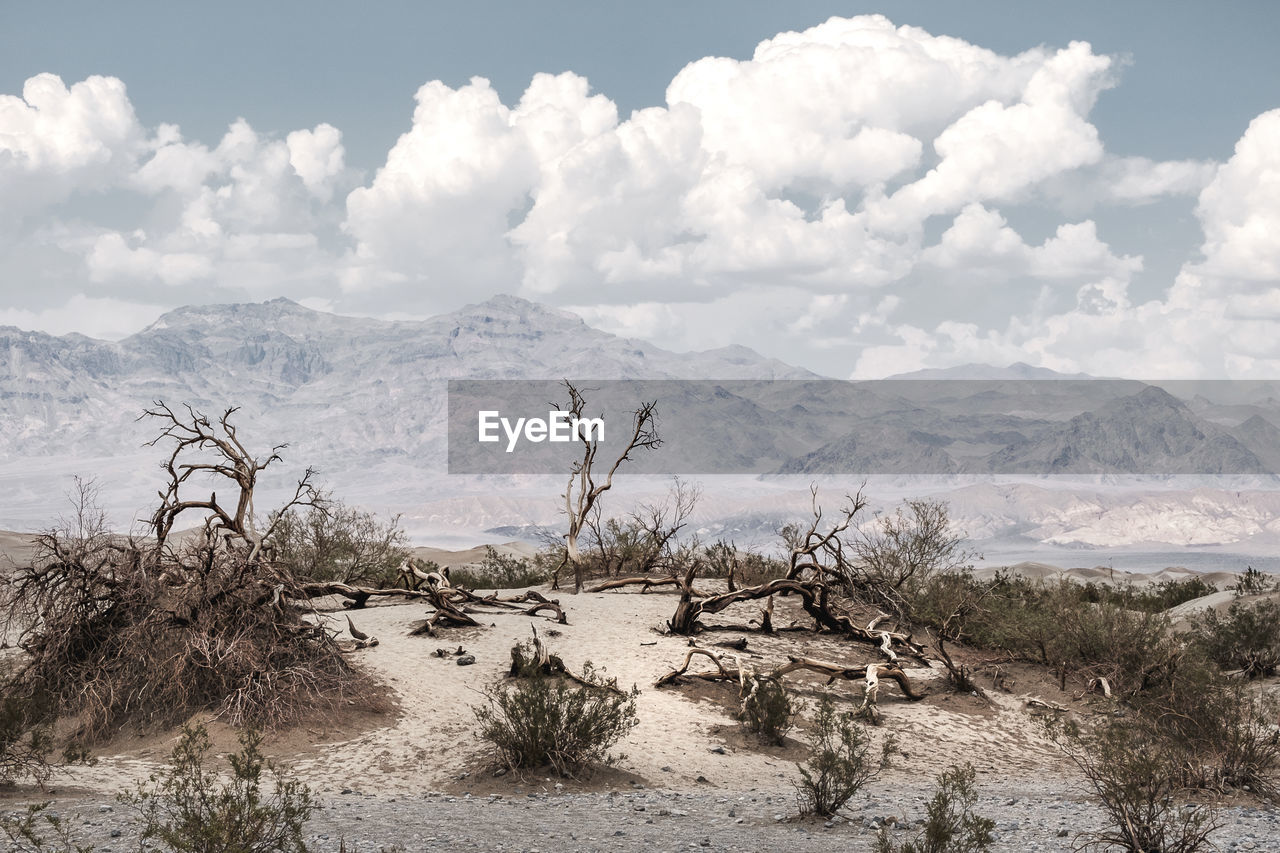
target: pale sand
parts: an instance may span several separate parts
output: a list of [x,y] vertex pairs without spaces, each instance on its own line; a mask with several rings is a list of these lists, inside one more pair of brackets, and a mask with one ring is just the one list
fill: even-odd
[[[557,592],[570,624],[560,626],[545,619],[503,614],[479,618],[494,627],[443,630],[439,638],[409,636],[410,627],[427,614],[426,606],[415,604],[372,607],[350,613],[358,629],[378,637],[380,645],[351,653],[351,660],[385,681],[396,692],[400,715],[389,725],[370,728],[349,739],[300,747],[296,736],[276,745],[304,780],[326,794],[348,789],[383,795],[455,788],[465,772],[470,786],[491,778],[485,746],[474,737],[475,720],[470,707],[484,701],[482,689],[506,675],[511,645],[530,636],[533,625],[568,666],[576,668],[589,659],[625,685],[638,684],[639,726],[617,747],[619,771],[595,786],[623,786],[636,777],[648,786],[676,790],[719,788],[739,791],[788,789],[803,750],[798,741],[788,750],[751,748],[724,704],[692,698],[689,688],[653,688],[656,679],[683,661],[688,638],[661,635],[655,631],[673,611],[678,597],[670,593],[614,592],[576,595]],[[950,763],[972,761],[980,772],[1030,778],[1062,764],[1025,708],[1025,695],[991,690],[991,706],[973,697],[955,696],[939,681],[940,672],[907,665],[909,674],[933,695],[919,703],[907,702],[890,681],[879,691],[883,722],[876,737],[892,732],[907,755],[895,759],[893,773],[928,778]],[[741,660],[764,670],[785,662],[787,654],[802,654],[851,666],[878,660],[874,649],[833,637],[804,632],[764,636],[749,634],[750,649]],[[100,791],[115,791],[152,770],[173,744],[173,735],[107,747],[97,766],[73,769],[67,782]],[[741,624],[758,614],[758,605],[749,602],[704,621]],[[799,672],[787,679],[808,702],[818,695],[823,681]],[[862,686],[840,681],[830,689],[845,709],[861,701]],[[455,657],[433,657],[436,648],[455,649],[460,645],[477,658],[474,666],[458,666]],[[780,626],[803,614],[790,602],[780,602],[774,623]],[[710,632],[699,637],[703,646],[742,636],[738,633]],[[329,625],[346,637],[346,611],[325,615]],[[218,747],[227,749],[234,741],[224,733]]]

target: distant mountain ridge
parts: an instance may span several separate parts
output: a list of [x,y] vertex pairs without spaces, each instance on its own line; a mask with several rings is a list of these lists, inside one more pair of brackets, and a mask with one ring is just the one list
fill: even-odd
[[[448,379],[725,379],[689,387],[661,413],[670,441],[663,450],[677,467],[712,452],[808,479],[859,468],[955,478],[1023,470],[1100,476],[1118,470],[1164,475],[1185,469],[1267,479],[1280,468],[1280,396],[1261,386],[1236,396],[1229,407],[1199,395],[1189,403],[1144,383],[1028,382],[1043,379],[1079,379],[1022,364],[917,372],[898,382],[838,383],[740,346],[681,354],[591,328],[575,315],[515,297],[501,296],[423,321],[387,321],[319,313],[284,298],[253,304],[191,306],[170,311],[146,329],[117,343],[0,327],[0,528],[38,527],[56,517],[71,473],[99,474],[120,517],[132,518],[155,494],[157,454],[142,444],[155,436],[152,425],[135,419],[154,400],[191,404],[211,413],[239,405],[242,432],[257,448],[289,442],[278,483],[305,464],[316,465],[341,497],[355,496],[381,511],[407,512],[422,526],[502,526],[555,521],[527,513],[529,502],[502,491],[510,486],[464,485],[445,476],[445,388]],[[991,536],[1035,535],[1044,541],[1118,543],[1127,531],[1048,524],[1038,513],[1060,516],[1064,508],[1036,491],[1024,507],[1001,509]],[[681,435],[689,409],[706,406],[715,413],[719,429],[694,436]],[[1214,520],[1207,537],[1253,535]],[[731,394],[732,380],[797,380],[756,383],[751,393]],[[985,385],[917,380],[985,379]],[[737,511],[727,499],[717,503],[729,519]],[[1250,524],[1269,532],[1273,524],[1261,516]],[[776,521],[770,511],[759,510],[766,528]],[[734,530],[708,520],[707,530]]]

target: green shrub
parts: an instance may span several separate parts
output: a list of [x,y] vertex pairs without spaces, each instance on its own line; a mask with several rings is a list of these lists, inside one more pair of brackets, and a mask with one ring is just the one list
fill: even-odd
[[995,822],[972,812],[977,800],[975,784],[976,774],[972,766],[967,764],[963,767],[951,767],[937,777],[937,790],[927,807],[927,817],[922,831],[914,838],[895,846],[886,828],[881,830],[878,840],[878,853],[980,853],[989,849],[994,840]]
[[1280,582],[1273,576],[1248,566],[1245,572],[1238,575],[1236,583],[1227,587],[1238,596],[1265,594],[1280,588]]
[[451,569],[450,579],[453,586],[471,589],[513,589],[541,585],[549,580],[550,572],[541,556],[533,559],[502,554],[491,546],[485,545],[486,555],[478,564]]
[[1248,603],[1233,601],[1224,616],[1211,609],[1192,619],[1192,633],[1195,640],[1218,665],[1224,668],[1241,670],[1246,677],[1253,678],[1273,675],[1280,666],[1280,604],[1273,600],[1263,599]]
[[1080,770],[1102,806],[1110,824],[1103,830],[1082,835],[1086,847],[1105,849],[1116,848],[1133,853],[1190,853],[1211,847],[1207,837],[1222,823],[1212,806],[1178,803],[1186,792],[1181,783],[1183,768],[1150,728],[1125,718],[1112,718],[1089,730],[1068,722],[1050,731],[1066,754]]
[[581,678],[587,685],[559,675],[544,674],[536,665],[525,668],[527,675],[503,682],[487,693],[488,703],[472,708],[480,727],[478,736],[495,747],[502,761],[512,769],[549,766],[561,775],[570,776],[594,763],[608,763],[612,760],[608,750],[638,724],[635,701],[639,689],[620,691],[615,682],[601,680],[588,663]]
[[56,814],[48,811],[50,802],[29,804],[24,812],[0,812],[0,831],[8,842],[7,850],[23,853],[91,853],[93,845],[80,845],[76,840],[69,823]]
[[756,679],[754,692],[750,693],[744,702],[739,718],[747,730],[767,741],[780,745],[784,743],[786,735],[792,728],[795,712],[794,703],[787,689],[780,679],[760,677]]
[[858,721],[851,711],[837,713],[830,695],[824,695],[816,708],[810,755],[806,764],[798,766],[801,779],[796,785],[798,809],[801,815],[832,816],[839,812],[851,798],[886,767],[895,748],[893,738],[886,738],[878,758],[873,757],[871,736],[867,727]]
[[316,807],[309,788],[266,760],[260,750],[263,735],[255,729],[245,729],[240,736],[241,749],[229,757],[231,775],[229,781],[221,781],[216,770],[207,764],[211,745],[205,727],[183,727],[179,741],[171,754],[169,767],[140,786],[135,793],[120,795],[120,801],[136,810],[141,820],[140,842],[178,853],[305,853],[303,825]]
[[6,677],[0,696],[0,783],[10,784],[25,776],[43,788],[55,770],[49,758],[53,748],[53,738],[50,726],[51,706],[47,699],[14,688]]
[[390,587],[396,583],[400,566],[409,555],[407,538],[396,515],[384,524],[375,515],[327,498],[323,505],[310,507],[305,510],[294,508],[276,518],[272,558],[295,578],[302,580],[333,581],[362,586]]

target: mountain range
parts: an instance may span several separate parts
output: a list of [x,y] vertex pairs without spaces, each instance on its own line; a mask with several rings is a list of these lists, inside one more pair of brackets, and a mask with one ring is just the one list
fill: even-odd
[[[242,434],[261,447],[288,442],[279,489],[304,465],[315,465],[336,491],[382,511],[403,512],[418,532],[554,522],[554,501],[542,510],[547,478],[450,478],[446,473],[445,387],[449,379],[698,379],[663,411],[663,427],[673,439],[661,462],[635,471],[698,470],[698,462],[721,454],[747,473],[772,472],[808,478],[859,473],[929,475],[934,489],[972,489],[971,476],[1105,477],[1118,474],[1231,476],[1233,488],[1272,490],[1280,464],[1280,392],[1265,385],[1218,395],[1210,385],[1183,396],[1140,382],[1091,382],[1023,365],[922,372],[876,383],[838,383],[740,346],[681,354],[591,328],[575,315],[511,296],[502,296],[424,321],[387,321],[331,315],[282,299],[256,304],[196,306],[173,310],[142,331],[116,343],[0,327],[0,527],[31,530],[53,520],[74,473],[96,476],[112,516],[126,521],[142,511],[159,482],[154,426],[137,417],[154,400],[189,404],[212,414],[237,405]],[[1043,521],[1061,499],[1040,497],[995,526],[969,518],[994,538],[1033,535],[1033,541],[1097,546],[1119,542],[1115,535],[1078,539]],[[779,498],[773,486],[754,479],[756,493],[715,497],[699,515],[708,532],[772,522],[774,512],[759,502]],[[693,412],[722,426],[692,442]],[[794,482],[774,508],[802,508]],[[1243,534],[1234,527],[1214,542],[1238,541]],[[1270,522],[1258,521],[1254,533],[1266,533]]]

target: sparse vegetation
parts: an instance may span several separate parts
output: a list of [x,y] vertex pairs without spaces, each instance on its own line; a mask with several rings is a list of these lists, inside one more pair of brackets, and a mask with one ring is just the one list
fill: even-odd
[[886,737],[878,756],[874,754],[871,734],[866,726],[857,720],[852,712],[837,712],[833,701],[829,695],[824,694],[815,708],[810,755],[806,763],[798,766],[800,779],[796,784],[798,809],[801,815],[833,816],[846,806],[849,800],[886,767],[896,748],[892,737]]
[[[269,558],[274,522],[260,529],[251,511],[258,475],[277,459],[279,447],[262,457],[251,456],[238,437],[230,409],[216,422],[189,408],[184,416],[161,404],[147,413],[161,422],[160,440],[172,444],[164,466],[170,480],[151,521],[152,536],[142,540],[112,534],[88,484],[76,496],[74,517],[37,537],[35,559],[5,578],[1,601],[8,626],[24,653],[10,685],[19,694],[48,696],[50,714],[79,720],[81,741],[97,739],[129,725],[142,728],[175,724],[202,710],[215,710],[232,724],[277,725],[368,692],[368,681],[348,665],[328,632],[304,618],[302,583]],[[234,486],[232,504],[187,495],[192,476],[209,475]],[[319,501],[308,471],[274,520]],[[205,511],[204,525],[185,537],[171,536],[178,518],[188,511]]]
[[878,838],[877,853],[980,853],[989,849],[994,841],[995,821],[975,814],[974,809],[977,803],[976,772],[970,764],[962,767],[951,767],[937,777],[937,789],[927,807],[927,816],[921,832],[914,837],[899,844],[894,844],[888,830],[883,827]]
[[396,584],[399,568],[408,555],[407,538],[396,515],[384,524],[376,515],[343,504],[326,495],[320,502],[305,508],[294,508],[281,514],[274,522],[275,531],[271,543],[273,561],[297,580],[316,581],[335,581],[353,585],[387,587]]
[[780,745],[784,743],[787,733],[792,729],[796,712],[795,702],[781,679],[758,677],[753,690],[743,702],[740,719],[747,730],[768,742]]
[[638,724],[635,701],[640,691],[634,687],[629,691],[619,690],[615,679],[607,679],[587,662],[580,677],[570,675],[561,661],[537,644],[520,643],[512,649],[511,677],[489,690],[486,703],[472,708],[479,727],[478,737],[494,746],[502,762],[511,769],[553,768],[559,775],[572,776],[589,769],[591,765],[611,762],[610,748]]
[[451,569],[450,582],[455,586],[471,589],[515,589],[540,585],[548,581],[550,577],[550,570],[542,554],[529,558],[500,553],[493,546],[485,545],[486,555],[479,564]]
[[1208,609],[1191,620],[1194,639],[1217,665],[1227,669],[1239,670],[1246,678],[1253,678],[1274,675],[1280,664],[1280,604],[1273,600],[1262,599],[1248,603],[1237,600],[1230,604],[1224,615]]
[[1247,566],[1246,571],[1237,576],[1237,582],[1227,587],[1238,597],[1249,595],[1259,595],[1274,591],[1280,588],[1280,582],[1275,577],[1256,569],[1251,566]]
[[208,761],[211,744],[204,726],[184,727],[170,758],[170,766],[132,793],[121,795],[120,801],[135,810],[140,820],[140,842],[176,853],[306,853],[303,826],[316,806],[309,788],[264,757],[261,752],[262,733],[246,728],[240,735],[241,750],[229,756],[230,778],[224,782]]
[[28,804],[23,812],[0,812],[0,831],[8,843],[6,849],[14,853],[91,853],[93,845],[83,845],[78,842],[69,822],[50,810],[50,802]]
[[1118,849],[1135,853],[1189,853],[1210,848],[1209,835],[1222,824],[1213,806],[1185,802],[1188,792],[1181,783],[1184,772],[1177,759],[1153,734],[1150,729],[1123,718],[1111,718],[1089,730],[1069,722],[1051,731],[1068,757],[1078,767],[1101,804],[1109,822],[1104,830],[1082,834],[1085,849]]

